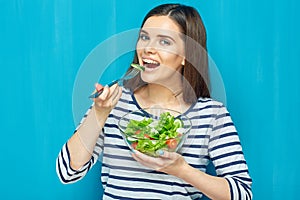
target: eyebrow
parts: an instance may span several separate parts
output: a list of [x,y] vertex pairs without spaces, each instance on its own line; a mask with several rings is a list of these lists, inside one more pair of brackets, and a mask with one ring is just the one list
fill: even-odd
[[[164,38],[168,38],[174,42],[176,43],[176,41],[173,37],[166,35],[161,34],[157,35],[157,37]],[[140,33],[144,33],[149,35],[149,33],[147,31],[143,30],[141,30]]]

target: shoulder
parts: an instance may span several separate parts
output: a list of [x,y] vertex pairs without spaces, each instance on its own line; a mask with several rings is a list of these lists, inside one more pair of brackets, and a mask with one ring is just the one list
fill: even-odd
[[228,111],[226,107],[222,102],[215,100],[211,98],[204,98],[200,97],[194,105],[190,111],[192,113],[200,115],[204,114],[207,115],[217,115],[223,113],[228,113]]
[[122,94],[120,100],[122,101],[123,100],[127,100],[125,101],[129,100],[132,100],[132,94],[131,90],[130,90],[126,88],[122,87]]
[[216,108],[216,109],[225,107],[225,106],[222,102],[215,100],[211,98],[206,98],[200,97],[195,104],[195,107],[199,108],[204,107]]
[[113,110],[121,110],[125,112],[127,112],[131,110],[136,110],[136,103],[134,99],[132,91],[128,89],[123,87],[122,90],[122,94],[117,104]]
[[131,96],[133,94],[131,90],[128,88],[122,87],[122,93],[126,95],[130,95]]

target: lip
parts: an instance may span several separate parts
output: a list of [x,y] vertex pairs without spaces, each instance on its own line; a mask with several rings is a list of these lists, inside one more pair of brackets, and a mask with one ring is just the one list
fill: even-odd
[[145,68],[144,72],[152,72],[158,69],[158,67],[149,67],[145,66]]
[[160,63],[159,61],[150,57],[144,56],[143,55],[142,60],[144,62],[143,60],[147,60],[145,59],[150,60],[151,60],[155,62]]
[[[156,60],[150,57],[142,57],[142,64],[145,68],[145,71],[152,71],[158,68],[160,65],[160,64],[161,63]],[[143,61],[146,59],[151,60],[157,63],[159,63],[159,65],[155,66],[156,65],[149,65]]]

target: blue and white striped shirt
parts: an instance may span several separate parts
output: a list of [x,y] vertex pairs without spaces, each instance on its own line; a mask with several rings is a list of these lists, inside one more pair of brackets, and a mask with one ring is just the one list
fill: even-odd
[[[99,137],[92,156],[91,160],[78,170],[73,170],[70,166],[70,156],[68,150],[67,144],[64,145],[57,158],[57,173],[61,181],[66,184],[75,182],[81,179],[97,161],[100,154],[103,154],[102,159],[102,171],[101,178],[104,190],[103,199],[174,199],[178,200],[193,199],[199,199],[203,196],[200,191],[189,184],[178,178],[146,167],[137,162],[131,157],[129,148],[126,145],[118,128],[118,120],[126,113],[140,108],[133,95],[129,90],[123,89],[122,95],[117,105],[111,112]],[[251,185],[252,181],[249,175],[248,169],[236,129],[226,108],[220,103],[208,98],[199,98],[197,102],[184,113],[192,121],[192,127],[183,146],[179,152],[191,166],[205,172],[208,164],[211,161],[214,165],[216,170],[217,176],[226,178],[230,186],[231,199],[252,199]],[[85,116],[81,122],[84,122]]]

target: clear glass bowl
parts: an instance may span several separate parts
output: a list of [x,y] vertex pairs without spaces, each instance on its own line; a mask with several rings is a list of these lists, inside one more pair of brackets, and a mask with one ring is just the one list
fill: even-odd
[[[173,110],[161,108],[149,108],[145,109],[142,109],[130,112],[124,115],[119,121],[118,126],[121,131],[123,138],[128,146],[131,150],[137,150],[147,155],[155,157],[159,156],[158,150],[165,150],[171,152],[177,152],[182,146],[192,125],[190,119],[185,115]],[[132,121],[137,120],[134,122]]]

